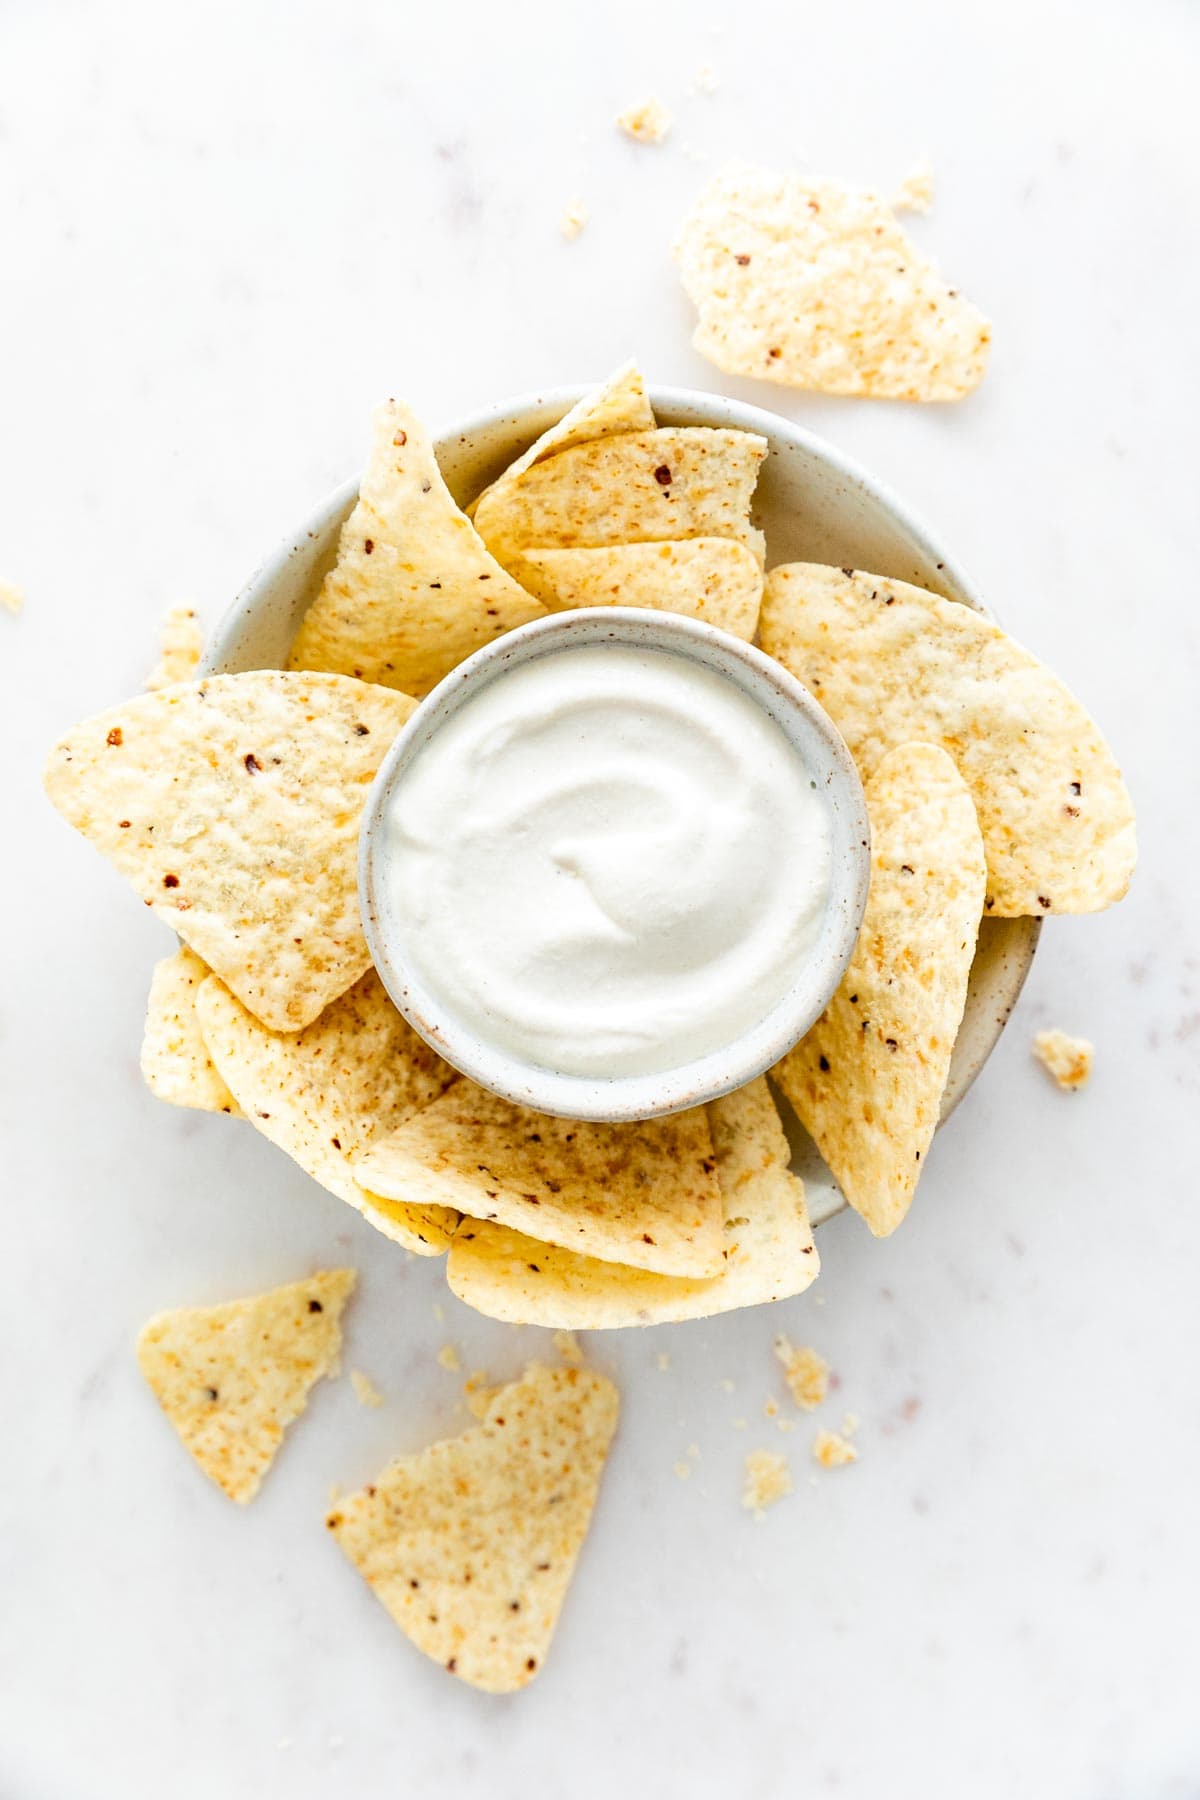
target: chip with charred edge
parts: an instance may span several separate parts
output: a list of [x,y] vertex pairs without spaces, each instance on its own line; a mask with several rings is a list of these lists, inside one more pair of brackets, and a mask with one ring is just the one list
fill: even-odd
[[938,744],[953,757],[974,799],[988,859],[987,911],[997,916],[1098,911],[1124,896],[1137,857],[1133,807],[1115,760],[1092,719],[1059,679],[981,613],[904,582],[822,565],[794,564],[774,569],[767,578],[760,625],[762,645],[808,687],[837,723],[864,777],[870,776],[886,752],[908,741]]
[[241,1108],[211,1061],[198,1021],[196,1003],[200,986],[211,974],[206,964],[188,948],[183,947],[155,965],[150,991],[140,1061],[142,1076],[153,1095],[171,1104],[240,1116]]
[[456,1075],[399,1015],[375,971],[370,969],[354,986],[327,1007],[317,1020],[298,1033],[280,1034],[266,1028],[213,976],[204,983],[196,1003],[199,1022],[210,1057],[252,1124],[329,1191],[348,1202],[385,1235],[417,1254],[444,1254],[459,1215],[438,1205],[407,1205],[372,1194],[356,1181],[351,1162],[379,1136],[390,1132],[441,1095]]
[[465,1079],[390,1136],[378,1139],[355,1165],[355,1176],[374,1191],[411,1204],[440,1205],[508,1224],[544,1242],[579,1249],[592,1256],[671,1273],[703,1275],[718,1273],[723,1261],[720,1198],[709,1126],[703,1107],[640,1123],[579,1122],[538,1113],[510,1103]]
[[881,196],[830,180],[812,179],[736,164],[719,174],[686,218],[672,250],[686,290],[699,312],[694,347],[724,371],[829,393],[920,401],[961,399],[979,384],[985,372],[991,333],[987,319],[949,284],[906,234]]
[[393,399],[375,410],[371,453],[356,503],[342,529],[337,560],[303,620],[291,652],[289,667],[338,672],[421,696],[474,651],[510,629],[542,615],[544,608],[523,590],[489,554],[470,521],[453,500],[440,473],[430,437],[409,407]]
[[148,1322],[138,1337],[137,1356],[141,1371],[177,1433],[202,1470],[238,1504],[252,1500],[270,1466],[288,1425],[304,1411],[310,1389],[320,1377],[336,1373],[341,1343],[340,1316],[357,1280],[354,1269],[325,1271],[267,1293],[214,1306],[185,1308],[160,1314]]
[[597,388],[588,392],[558,421],[539,436],[468,509],[473,516],[485,498],[501,495],[529,468],[557,452],[578,444],[627,433],[654,430],[656,422],[645,388],[643,378],[635,361],[629,361]]
[[545,1661],[578,1556],[588,1530],[618,1413],[619,1396],[613,1383],[598,1373],[578,1367],[550,1369],[534,1363],[521,1379],[495,1390],[480,1425],[392,1462],[367,1488],[338,1502],[325,1523],[395,1622],[418,1649],[465,1682],[486,1692],[507,1693],[528,1685]]
[[762,570],[752,553],[733,539],[714,537],[577,549],[531,548],[515,557],[511,565],[518,579],[553,611],[607,605],[663,610],[694,617],[750,641],[756,631],[763,584]]
[[451,1246],[446,1275],[452,1290],[474,1309],[501,1320],[573,1329],[600,1329],[676,1322],[782,1299],[802,1292],[818,1274],[819,1260],[805,1209],[803,1183],[789,1170],[790,1150],[764,1077],[707,1106],[721,1193],[725,1254],[724,1272],[711,1279],[678,1279],[546,1246],[503,1225],[465,1217]]
[[475,523],[494,555],[505,564],[528,548],[579,548],[715,536],[731,538],[746,545],[761,563],[765,554],[763,535],[750,525],[750,503],[768,441],[758,435],[731,429],[704,427],[670,427],[603,438],[563,449],[480,499]]
[[983,848],[971,797],[949,756],[928,744],[908,744],[884,758],[865,788],[872,835],[871,880],[862,928],[846,974],[824,1014],[773,1072],[848,1200],[878,1237],[891,1233],[908,1211],[935,1130],[975,948],[986,878]]
[[374,773],[416,702],[404,695],[336,675],[257,671],[212,677],[139,697],[77,725],[51,752],[45,775],[47,793],[60,812],[131,882],[137,892],[265,1024],[280,1030],[300,1030],[365,971],[370,961],[358,908],[357,857],[359,818]]

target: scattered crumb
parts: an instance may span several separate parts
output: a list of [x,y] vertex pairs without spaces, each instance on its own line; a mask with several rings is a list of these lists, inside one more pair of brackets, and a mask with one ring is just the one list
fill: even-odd
[[328,1498],[328,1503],[333,1506],[341,1496],[342,1492],[341,1484],[337,1482],[330,1483]]
[[813,1454],[822,1467],[828,1469],[844,1465],[857,1460],[858,1450],[846,1437],[831,1431],[823,1430],[818,1432],[813,1445]]
[[445,1311],[443,1305],[439,1302],[434,1302],[432,1308],[433,1314],[436,1321],[440,1323],[444,1322],[445,1318]]
[[737,1430],[743,1430],[747,1428],[748,1422],[745,1417],[739,1417],[732,1420],[732,1427]]
[[792,1479],[786,1459],[781,1453],[765,1450],[758,1450],[748,1454],[745,1460],[745,1476],[741,1503],[745,1508],[754,1512],[756,1519],[762,1519],[765,1509],[792,1491]]
[[569,200],[560,217],[559,228],[562,236],[569,241],[574,241],[580,234],[588,222],[590,215],[581,198],[577,196]]
[[705,64],[697,72],[693,82],[691,91],[695,94],[709,96],[718,92],[719,82],[714,70],[711,65]]
[[461,1369],[461,1363],[458,1351],[453,1344],[447,1343],[438,1351],[436,1359],[441,1367],[451,1373],[459,1373]]
[[384,1395],[375,1386],[368,1376],[358,1368],[352,1368],[350,1372],[350,1380],[356,1399],[365,1407],[378,1407],[384,1403]]
[[164,615],[160,629],[160,658],[145,682],[147,691],[156,691],[177,682],[190,681],[196,676],[203,650],[203,635],[196,612],[193,608],[181,605],[170,608]]
[[583,1360],[583,1351],[574,1332],[569,1330],[556,1330],[553,1334],[553,1344],[564,1361],[574,1364],[581,1364]]
[[698,1459],[701,1454],[699,1444],[692,1443],[687,1446],[686,1455],[693,1459]]
[[783,1432],[793,1432],[797,1427],[797,1422],[782,1415],[776,1418],[776,1424],[778,1429]]
[[671,1365],[671,1361],[669,1353],[665,1351],[660,1351],[657,1356],[657,1366],[660,1371],[666,1371]]
[[617,116],[616,123],[625,133],[639,143],[655,144],[660,143],[667,137],[672,125],[672,117],[661,101],[654,97],[649,97],[640,104],[630,107]]
[[722,1378],[720,1385],[723,1391],[730,1393],[735,1392],[735,1382],[729,1378]]
[[1033,1054],[1063,1090],[1075,1090],[1085,1085],[1090,1078],[1095,1047],[1089,1040],[1072,1037],[1057,1028],[1036,1033],[1032,1046]]
[[852,1437],[856,1432],[860,1422],[858,1415],[852,1412],[846,1412],[843,1418],[842,1427],[843,1436]]
[[18,586],[0,578],[0,607],[15,615],[21,612],[25,604],[25,594]]
[[692,1472],[691,1465],[685,1461],[681,1460],[675,1463],[674,1468],[674,1472],[680,1480],[684,1480],[689,1479]]
[[781,1334],[774,1339],[774,1353],[783,1368],[785,1381],[795,1403],[805,1411],[812,1411],[824,1401],[828,1392],[829,1364],[815,1349],[807,1346],[794,1347],[785,1335]]
[[768,1398],[764,1404],[764,1413],[769,1418],[773,1418],[777,1416],[779,1411],[778,1403],[772,1398]]
[[906,210],[924,214],[931,213],[935,194],[935,173],[927,159],[921,159],[912,169],[893,195],[891,203],[895,210]]

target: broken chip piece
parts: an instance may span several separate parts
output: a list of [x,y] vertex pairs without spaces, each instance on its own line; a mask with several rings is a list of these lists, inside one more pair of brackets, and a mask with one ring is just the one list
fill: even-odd
[[289,660],[292,669],[333,671],[422,697],[459,662],[502,633],[541,615],[544,609],[496,562],[450,494],[441,475],[429,435],[410,408],[393,399],[376,410],[371,453],[355,505],[342,530],[336,562],[300,626]]
[[1033,1054],[1061,1088],[1070,1091],[1083,1087],[1090,1078],[1094,1054],[1094,1046],[1089,1040],[1071,1036],[1059,1029],[1049,1029],[1038,1032],[1033,1039],[1032,1048]]
[[786,1335],[781,1333],[774,1340],[774,1353],[782,1368],[785,1381],[795,1403],[806,1411],[812,1411],[822,1403],[827,1396],[830,1370],[828,1362],[811,1346],[793,1346]]
[[958,399],[973,390],[984,376],[991,333],[985,317],[947,282],[905,233],[882,198],[835,181],[783,175],[737,163],[720,173],[695,204],[672,247],[686,291],[699,311],[694,347],[724,371],[829,393],[932,402]]
[[940,745],[952,756],[972,793],[988,857],[987,911],[998,917],[1099,911],[1124,896],[1137,857],[1133,806],[1115,760],[1094,722],[1062,682],[983,614],[918,587],[866,573],[814,564],[793,564],[773,569],[766,581],[761,618],[761,643],[819,699],[841,731],[865,779],[871,775],[886,752],[910,741]]
[[80,723],[53,748],[44,781],[53,805],[129,880],[141,897],[267,1026],[284,1031],[300,1030],[364,973],[370,961],[359,915],[357,883],[358,825],[368,786],[393,739],[416,703],[404,695],[337,675],[258,671],[210,678],[149,693]]
[[640,102],[630,106],[617,115],[616,124],[628,136],[636,142],[644,144],[660,144],[668,136],[673,123],[672,116],[661,100],[653,95]]
[[160,1314],[145,1324],[136,1343],[140,1369],[170,1422],[202,1470],[235,1502],[252,1500],[274,1458],[288,1425],[304,1411],[310,1389],[319,1378],[336,1372],[341,1342],[340,1317],[357,1280],[353,1268],[325,1271],[267,1293],[214,1306],[184,1308]]
[[820,1019],[774,1070],[775,1076],[848,1200],[878,1237],[893,1232],[909,1208],[935,1130],[956,1034],[962,1015],[987,879],[982,842],[970,794],[947,753],[927,744],[908,744],[884,757],[865,789],[872,836],[871,880],[861,932],[842,982]]
[[859,1453],[857,1448],[845,1435],[829,1430],[821,1430],[816,1435],[813,1445],[813,1456],[826,1469],[844,1466],[857,1460]]
[[241,1108],[213,1064],[201,1030],[195,1006],[200,986],[212,974],[207,965],[191,950],[182,945],[175,953],[160,960],[152,975],[140,1060],[141,1074],[151,1092],[159,1099],[175,1105],[240,1116]]
[[326,1525],[402,1631],[422,1652],[471,1685],[495,1694],[520,1690],[542,1669],[592,1513],[618,1413],[618,1392],[611,1381],[587,1369],[532,1365],[521,1379],[495,1390],[481,1424],[393,1462],[366,1488],[338,1502]]

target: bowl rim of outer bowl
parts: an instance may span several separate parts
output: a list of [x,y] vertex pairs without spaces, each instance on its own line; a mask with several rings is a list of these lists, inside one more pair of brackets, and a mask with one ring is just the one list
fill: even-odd
[[[608,606],[549,613],[495,638],[449,672],[420,703],[389,748],[367,797],[359,837],[359,901],[371,959],[395,1006],[424,1040],[462,1074],[514,1104],[553,1116],[607,1123],[651,1119],[707,1103],[751,1082],[776,1064],[815,1022],[838,986],[858,939],[870,877],[869,825],[860,777],[838,729],[818,702],[775,658],[709,623],[669,612]],[[807,772],[822,789],[832,833],[831,877],[817,940],[768,1014],[729,1042],[683,1065],[655,1073],[596,1077],[555,1071],[504,1051],[440,1000],[385,923],[386,819],[394,792],[441,728],[507,672],[576,648],[608,644],[674,656],[714,672],[751,699],[778,725]]]

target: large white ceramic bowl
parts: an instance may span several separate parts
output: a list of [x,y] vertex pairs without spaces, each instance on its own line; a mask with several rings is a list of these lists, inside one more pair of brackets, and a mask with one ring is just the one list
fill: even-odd
[[[980,612],[988,609],[947,550],[886,488],[824,441],[768,411],[710,393],[655,387],[649,393],[660,425],[721,425],[761,433],[771,447],[756,490],[754,520],[766,533],[769,566],[799,559],[851,566],[919,584]],[[208,673],[284,666],[299,621],[334,558],[340,526],[354,503],[358,483],[352,479],[320,503],[300,528],[263,563],[231,605],[212,638],[206,662]],[[943,1121],[964,1096],[985,1064],[1018,998],[1036,949],[1040,920],[984,918],[942,1108]],[[437,453],[444,477],[459,503],[467,504],[586,390],[575,386],[522,397],[482,410],[437,437]],[[844,1204],[836,1186],[785,1104],[783,1109],[814,1223],[828,1218]]]

